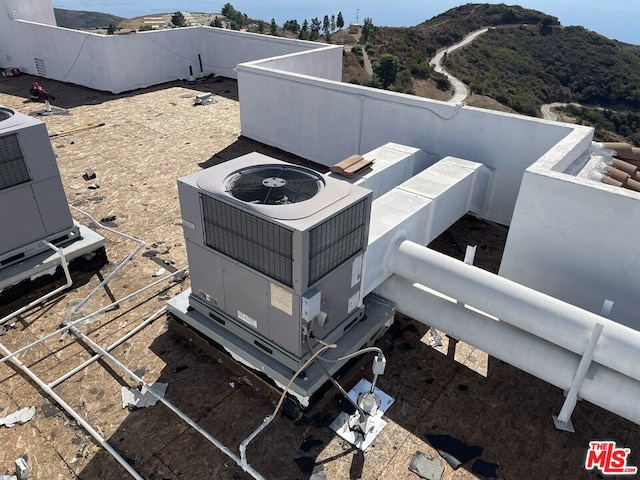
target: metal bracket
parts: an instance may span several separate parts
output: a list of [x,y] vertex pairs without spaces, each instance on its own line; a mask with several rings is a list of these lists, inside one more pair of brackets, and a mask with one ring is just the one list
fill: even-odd
[[596,323],[592,331],[589,341],[580,361],[575,375],[560,412],[557,416],[552,416],[555,427],[560,430],[576,433],[570,418],[576,405],[578,398],[578,394],[581,388],[594,355],[594,351],[603,329],[603,324]]

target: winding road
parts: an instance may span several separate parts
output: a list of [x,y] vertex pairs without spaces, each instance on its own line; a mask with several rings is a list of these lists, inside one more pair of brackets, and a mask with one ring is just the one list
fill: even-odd
[[467,86],[460,80],[448,72],[442,65],[443,60],[447,54],[465,46],[482,34],[486,33],[489,29],[489,27],[485,27],[469,34],[461,41],[450,46],[439,50],[429,63],[433,67],[436,72],[444,74],[448,79],[454,88],[454,94],[452,98],[448,100],[448,103],[458,104],[464,102],[469,93]]
[[[453,86],[454,90],[454,94],[448,103],[459,104],[463,102],[469,94],[468,87],[460,80],[445,69],[442,64],[447,54],[465,46],[469,44],[479,36],[485,33],[491,28],[496,27],[486,27],[470,33],[463,40],[448,47],[443,48],[439,50],[429,63],[436,72],[444,74]],[[542,105],[541,110],[544,119],[548,120],[557,121],[558,119],[557,114],[551,109],[563,107],[566,103],[555,102]]]

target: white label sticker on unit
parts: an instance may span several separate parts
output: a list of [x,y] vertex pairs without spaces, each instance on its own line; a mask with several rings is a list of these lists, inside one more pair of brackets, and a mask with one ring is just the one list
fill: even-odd
[[356,257],[353,262],[352,266],[352,270],[351,287],[353,287],[358,284],[361,280],[363,260],[363,255],[361,254]]
[[244,313],[238,309],[237,313],[237,317],[254,328],[257,328],[257,321]]
[[352,312],[358,306],[360,297],[360,291],[359,291],[348,299],[348,313]]
[[271,283],[270,294],[270,301],[272,306],[278,309],[291,316],[293,312],[292,310],[293,304],[293,297],[292,293],[285,289],[275,284]]

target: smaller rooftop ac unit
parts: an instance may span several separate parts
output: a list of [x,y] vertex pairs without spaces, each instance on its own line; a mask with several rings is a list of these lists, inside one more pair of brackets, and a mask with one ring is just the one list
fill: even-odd
[[316,172],[308,168],[289,164],[255,152],[179,179],[178,185],[191,279],[190,305],[224,327],[232,335],[263,350],[283,364],[297,370],[307,355],[305,333],[311,327],[318,338],[335,341],[363,316],[360,286],[363,254],[367,244],[372,194],[368,190]]
[[79,238],[78,227],[74,225],[69,209],[56,161],[45,124],[39,120],[9,109],[0,107],[0,206],[0,223],[2,230],[0,237],[0,269],[16,263],[47,249],[41,240],[46,240],[57,245]]

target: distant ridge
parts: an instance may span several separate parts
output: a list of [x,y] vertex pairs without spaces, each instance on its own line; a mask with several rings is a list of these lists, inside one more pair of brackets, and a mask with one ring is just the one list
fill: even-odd
[[64,9],[54,8],[54,12],[58,26],[73,29],[85,29],[106,28],[112,23],[117,26],[124,18],[109,14],[97,12],[68,10]]

